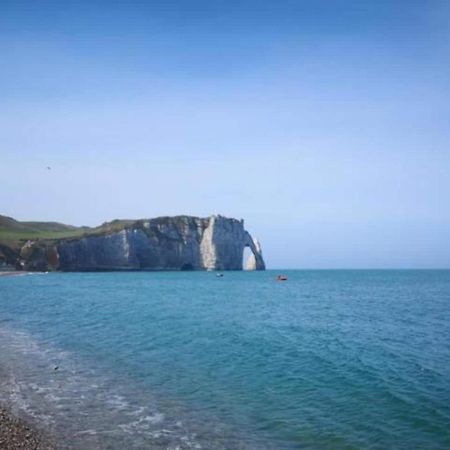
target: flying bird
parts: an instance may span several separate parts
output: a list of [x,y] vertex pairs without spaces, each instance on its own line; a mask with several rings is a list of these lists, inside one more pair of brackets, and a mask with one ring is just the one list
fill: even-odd
[[46,166],[47,170],[51,170],[51,167],[47,166],[47,168]]

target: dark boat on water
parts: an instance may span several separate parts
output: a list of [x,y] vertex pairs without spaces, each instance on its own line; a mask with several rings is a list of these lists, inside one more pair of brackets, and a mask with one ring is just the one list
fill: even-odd
[[278,281],[287,281],[288,279],[289,278],[285,275],[278,275],[276,279]]

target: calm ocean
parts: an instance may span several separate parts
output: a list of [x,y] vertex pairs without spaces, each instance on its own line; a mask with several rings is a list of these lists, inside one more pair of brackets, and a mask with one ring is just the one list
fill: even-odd
[[30,417],[60,438],[60,448],[109,449],[137,448],[270,449],[450,449],[450,271],[404,271],[286,271],[288,282],[275,282],[276,272],[225,272],[222,279],[208,272],[75,273],[0,277],[0,402],[9,404],[15,412]]

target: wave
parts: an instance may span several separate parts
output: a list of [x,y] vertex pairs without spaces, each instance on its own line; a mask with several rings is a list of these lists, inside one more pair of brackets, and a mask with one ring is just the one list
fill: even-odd
[[203,420],[193,420],[183,408],[171,400],[165,402],[171,404],[172,410],[162,410],[158,399],[136,386],[131,385],[129,380],[118,381],[108,376],[70,352],[61,350],[48,343],[40,342],[26,333],[1,325],[0,330],[1,365],[0,382],[0,401],[9,407],[18,415],[30,419],[39,427],[47,430],[57,438],[59,448],[65,449],[108,448],[116,449],[149,447],[153,448],[176,449],[226,448],[224,441],[230,442],[231,436],[224,439],[224,426]]

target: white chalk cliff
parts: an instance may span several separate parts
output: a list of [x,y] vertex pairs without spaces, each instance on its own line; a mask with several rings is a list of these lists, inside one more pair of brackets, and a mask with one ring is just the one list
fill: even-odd
[[[56,245],[49,246],[40,252],[40,266],[44,265],[45,254],[53,256],[46,261],[52,261],[53,269],[69,271],[124,270],[243,270],[243,249],[248,246],[252,253],[249,270],[264,270],[265,266],[260,245],[244,228],[244,221],[220,216],[212,216],[208,218],[200,218],[188,216],[177,216],[135,221],[118,231],[61,241]],[[34,261],[29,261],[31,266]]]

